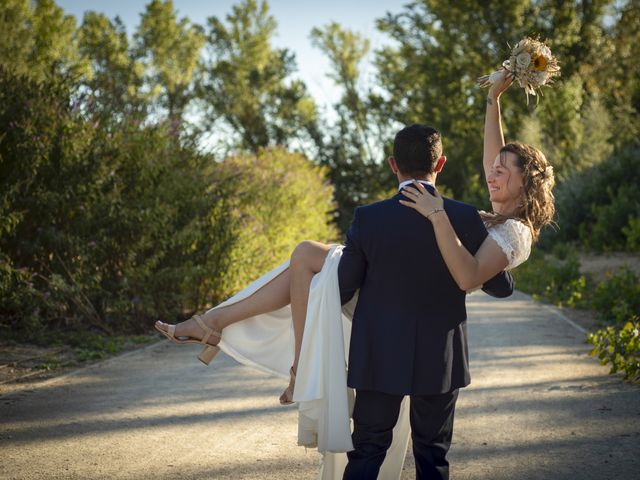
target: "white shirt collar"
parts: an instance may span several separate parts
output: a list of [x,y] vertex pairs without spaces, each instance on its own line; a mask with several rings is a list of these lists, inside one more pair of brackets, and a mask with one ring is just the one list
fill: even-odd
[[[406,186],[413,183],[413,179],[409,180],[408,180],[401,182],[398,188],[399,191],[403,189]],[[419,179],[421,180],[416,180],[424,185],[428,185],[435,189],[435,185],[432,182],[425,180]]]

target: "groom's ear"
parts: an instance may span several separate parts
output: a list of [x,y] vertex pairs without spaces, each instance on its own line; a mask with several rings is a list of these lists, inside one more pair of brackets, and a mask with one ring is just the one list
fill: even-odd
[[398,170],[397,164],[394,157],[393,156],[389,156],[387,160],[394,174],[397,174]]
[[435,173],[440,173],[445,164],[447,159],[446,156],[443,155],[438,159],[435,167],[434,170]]

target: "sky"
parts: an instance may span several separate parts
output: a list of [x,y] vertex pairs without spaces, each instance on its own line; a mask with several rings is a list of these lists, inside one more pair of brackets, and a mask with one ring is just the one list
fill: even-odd
[[[371,52],[389,41],[389,38],[376,31],[375,20],[385,16],[386,12],[398,13],[409,0],[271,0],[268,5],[278,24],[277,34],[272,43],[279,48],[285,47],[295,53],[298,69],[298,77],[304,81],[313,97],[323,109],[327,109],[339,100],[341,93],[327,76],[329,64],[322,52],[312,46],[309,37],[312,28],[323,26],[334,20],[344,27],[361,33],[371,41]],[[85,11],[92,10],[106,14],[109,18],[120,17],[126,26],[128,34],[132,35],[140,21],[140,16],[149,0],[57,0],[56,3],[64,9],[66,13],[74,15],[80,25]],[[174,0],[174,7],[177,11],[179,18],[188,17],[191,22],[206,26],[206,19],[212,15],[222,19],[231,11],[231,7],[240,0]],[[364,81],[373,74],[371,65],[372,53],[361,66]]]

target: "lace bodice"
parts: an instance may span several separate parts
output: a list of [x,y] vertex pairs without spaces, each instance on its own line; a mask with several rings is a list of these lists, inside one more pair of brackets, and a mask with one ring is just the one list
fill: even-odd
[[488,227],[488,234],[495,240],[506,255],[509,262],[505,270],[511,270],[526,261],[530,254],[532,242],[532,237],[530,229],[520,221],[512,219],[508,219],[504,223],[495,225]]

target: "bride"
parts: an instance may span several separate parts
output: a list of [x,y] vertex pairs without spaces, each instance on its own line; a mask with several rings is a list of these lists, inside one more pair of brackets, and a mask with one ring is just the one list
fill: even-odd
[[[240,362],[279,375],[289,374],[289,384],[280,397],[281,405],[291,404],[300,400],[300,420],[299,443],[330,452],[345,451],[352,448],[348,437],[348,400],[344,394],[336,404],[320,407],[312,402],[322,396],[317,384],[325,382],[325,390],[340,388],[346,391],[346,375],[344,371],[349,332],[349,306],[340,315],[337,273],[341,247],[306,240],[296,247],[289,261],[269,272],[232,298],[203,314],[176,325],[157,322],[155,327],[175,343],[199,343],[205,345],[199,359],[208,365],[220,348]],[[501,271],[512,269],[526,260],[541,228],[551,222],[554,212],[552,189],[554,184],[553,171],[541,151],[521,143],[505,144],[501,125],[499,97],[512,81],[504,77],[489,89],[485,119],[483,163],[493,213],[480,212],[489,234],[474,257],[463,247],[449,222],[439,193],[432,195],[417,181],[412,188],[404,188],[403,193],[407,200],[400,202],[422,214],[433,225],[439,249],[451,275],[461,289],[468,291],[480,286]],[[342,418],[342,426],[332,429],[317,427],[322,414]],[[319,362],[334,361],[332,375],[320,374]],[[327,309],[327,299],[338,305],[338,311]],[[325,320],[327,313],[337,317],[338,324]],[[308,419],[316,431],[307,436]],[[323,418],[335,427],[335,418]],[[326,335],[333,335],[334,342],[326,342]],[[404,458],[404,451],[400,445],[398,449]],[[337,365],[334,360],[341,355]],[[337,437],[331,436],[338,429]],[[329,353],[327,349],[339,349]]]

